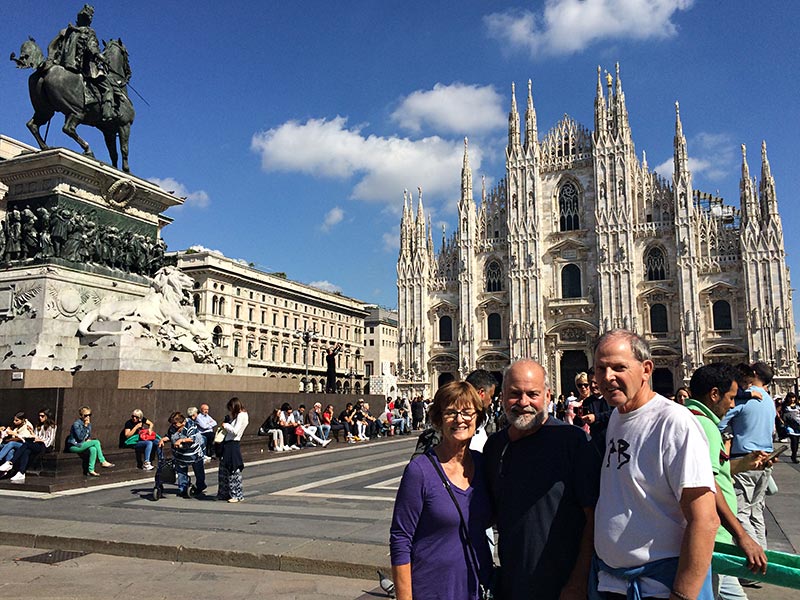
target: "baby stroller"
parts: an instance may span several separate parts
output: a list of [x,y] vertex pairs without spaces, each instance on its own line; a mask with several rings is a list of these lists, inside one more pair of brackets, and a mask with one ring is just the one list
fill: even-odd
[[[164,484],[176,485],[177,479],[177,475],[174,466],[173,459],[168,459],[159,454],[157,466],[155,473],[155,478],[154,487],[152,493],[153,500],[156,501],[163,497]],[[190,483],[188,488],[189,496],[194,497],[197,493],[196,486],[192,483],[190,478]]]

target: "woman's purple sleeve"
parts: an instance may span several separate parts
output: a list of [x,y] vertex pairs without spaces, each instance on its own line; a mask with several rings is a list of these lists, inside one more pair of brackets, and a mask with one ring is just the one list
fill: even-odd
[[424,488],[424,476],[421,467],[414,460],[406,466],[397,494],[390,531],[390,550],[392,567],[411,563],[411,554],[412,544],[423,506]]

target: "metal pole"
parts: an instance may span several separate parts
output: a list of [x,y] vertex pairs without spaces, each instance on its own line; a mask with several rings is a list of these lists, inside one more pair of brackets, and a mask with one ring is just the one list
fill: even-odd
[[309,372],[309,353],[310,337],[308,336],[308,332],[304,332],[306,348],[305,367],[305,374],[304,391],[307,395],[308,391],[308,386],[309,380],[308,382]]

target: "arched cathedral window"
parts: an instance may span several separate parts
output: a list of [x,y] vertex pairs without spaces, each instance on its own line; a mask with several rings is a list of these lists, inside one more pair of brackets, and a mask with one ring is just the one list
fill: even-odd
[[728,331],[732,329],[732,320],[730,304],[724,300],[715,301],[712,306],[713,320],[714,331]]
[[667,310],[665,305],[659,303],[657,304],[653,304],[650,309],[650,324],[652,333],[667,333],[668,331]]
[[582,296],[581,275],[580,268],[574,264],[567,264],[562,270],[561,274],[562,292],[562,298],[579,298]]
[[452,318],[446,315],[439,318],[439,342],[452,342]]
[[576,186],[570,182],[566,182],[561,186],[558,196],[560,231],[568,231],[580,229],[579,214],[579,195]]
[[503,287],[502,276],[503,278],[502,270],[499,263],[496,261],[491,261],[487,266],[485,271],[486,285],[486,292],[495,292],[502,291]]
[[664,251],[659,248],[652,248],[647,253],[645,259],[645,267],[646,279],[650,281],[663,280],[667,279],[668,273]]

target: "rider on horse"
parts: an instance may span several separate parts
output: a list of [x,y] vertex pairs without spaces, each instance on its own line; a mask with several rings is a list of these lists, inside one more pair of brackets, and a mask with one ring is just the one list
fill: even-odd
[[66,69],[82,75],[88,89],[95,91],[100,100],[103,120],[111,120],[115,117],[114,96],[114,90],[107,76],[107,66],[101,54],[97,37],[91,25],[95,9],[87,3],[78,14],[76,21],[77,25],[70,24],[58,34],[48,46],[48,62],[61,65]]

